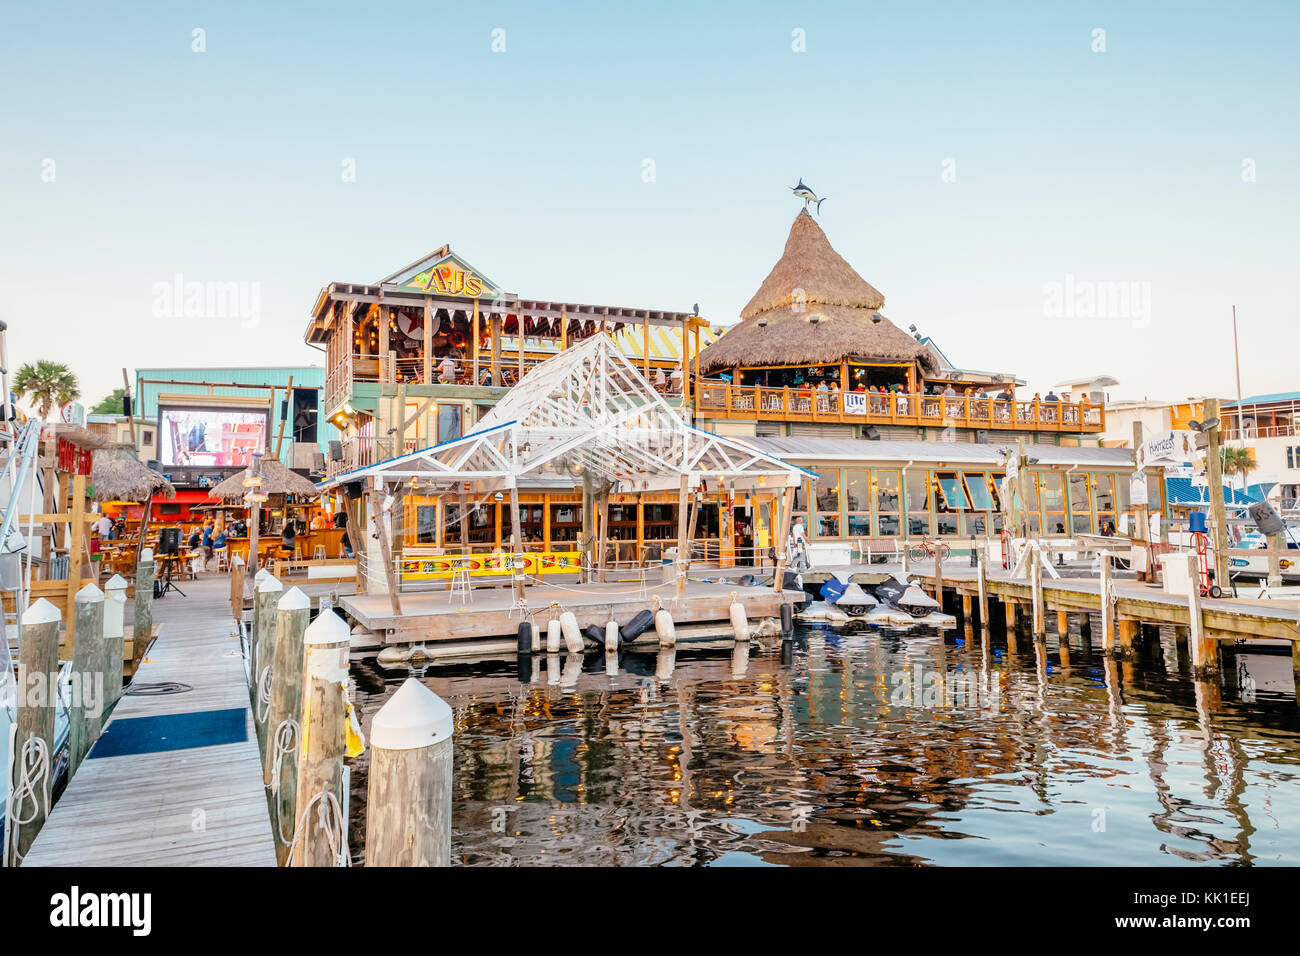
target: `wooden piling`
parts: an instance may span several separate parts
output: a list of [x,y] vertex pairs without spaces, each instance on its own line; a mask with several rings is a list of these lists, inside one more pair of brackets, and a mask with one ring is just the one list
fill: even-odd
[[1032,598],[1032,630],[1035,641],[1042,642],[1046,640],[1045,601],[1043,587],[1043,569],[1039,553],[1035,548],[1032,554],[1030,566],[1030,571]]
[[1056,616],[1058,641],[1063,645],[1067,643],[1069,632],[1069,614],[1067,611],[1058,609]]
[[134,667],[138,667],[143,658],[152,634],[153,608],[153,587],[155,568],[152,548],[144,548],[140,553],[140,558],[137,564],[133,613],[133,644],[132,659]]
[[23,614],[17,690],[16,720],[8,790],[13,815],[6,820],[5,855],[8,865],[17,865],[26,854],[49,813],[55,757],[53,748],[59,665],[58,656],[60,613],[52,603],[42,598],[33,603]]
[[[303,822],[301,829],[295,829],[291,851],[291,865],[302,867],[332,867],[339,863],[337,854],[347,854],[347,838],[342,789],[343,761],[346,748],[345,686],[347,677],[350,630],[342,619],[332,612],[320,615],[304,632],[302,726],[294,820]],[[325,826],[320,822],[323,811]]]
[[977,567],[978,571],[978,601],[980,628],[985,631],[989,630],[987,571],[987,552],[986,548],[981,548],[978,555]]
[[1199,578],[1198,556],[1194,553],[1188,553],[1186,557],[1188,569],[1189,642],[1192,660],[1193,676],[1199,679],[1211,676],[1218,671],[1218,657],[1214,640],[1207,637],[1202,615],[1200,590],[1198,586]]
[[1140,622],[1135,619],[1123,618],[1118,621],[1118,656],[1122,658],[1130,658],[1133,654],[1135,640],[1139,632]]
[[71,684],[71,698],[69,706],[69,757],[68,778],[72,778],[97,738],[102,725],[104,673],[104,641],[103,637],[104,593],[92,583],[88,583],[76,593],[74,601],[75,628],[73,638]]
[[254,633],[251,674],[252,678],[251,695],[255,718],[254,723],[262,756],[270,749],[268,743],[267,716],[270,702],[272,666],[276,640],[277,618],[277,607],[283,595],[283,584],[273,575],[268,573],[256,582],[254,596]]
[[115,575],[105,584],[104,625],[104,651],[105,659],[104,696],[105,720],[121,696],[123,683],[124,641],[124,618],[126,594],[128,583],[121,575]]
[[372,718],[367,800],[366,866],[446,867],[450,865],[451,815],[453,747],[453,719],[450,707],[419,681],[409,677]]
[[[270,788],[271,816],[277,861],[283,867],[293,840],[298,773],[298,757],[302,734],[303,669],[304,661],[304,634],[309,622],[312,601],[301,589],[294,587],[284,594],[277,607],[276,639],[272,659],[271,700],[265,727],[266,743],[264,753],[264,784]],[[335,616],[331,609],[321,613]]]
[[1110,559],[1110,555],[1103,553],[1101,557],[1100,578],[1100,615],[1102,634],[1102,645],[1103,653],[1107,655],[1114,655],[1116,647],[1116,635],[1115,608],[1110,599],[1113,590],[1112,581],[1113,570]]

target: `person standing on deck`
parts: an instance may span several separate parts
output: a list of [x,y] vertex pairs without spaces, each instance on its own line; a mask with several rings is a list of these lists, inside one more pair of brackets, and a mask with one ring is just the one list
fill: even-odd
[[792,525],[786,542],[787,554],[787,562],[791,570],[798,571],[812,568],[807,553],[808,541],[802,517],[796,517]]
[[445,384],[451,384],[455,383],[456,377],[456,365],[450,354],[446,354],[439,366],[439,382]]
[[95,524],[101,541],[105,541],[109,540],[113,537],[114,525],[113,520],[105,514],[101,514],[99,521]]

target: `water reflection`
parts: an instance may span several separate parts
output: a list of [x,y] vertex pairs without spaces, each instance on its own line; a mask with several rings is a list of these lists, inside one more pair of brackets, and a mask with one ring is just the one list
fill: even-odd
[[[1139,642],[1137,660],[1116,663],[1076,632],[1065,643],[949,635],[804,631],[792,643],[628,654],[549,655],[429,668],[421,679],[452,706],[456,721],[453,864],[794,865],[1300,863],[1300,840],[1295,827],[1300,719],[1292,689],[1289,656],[1238,655],[1219,683],[1192,682],[1185,651],[1171,637]],[[365,723],[407,675],[384,675],[370,663],[352,667]],[[352,845],[360,852],[364,833],[365,757],[353,768]]]

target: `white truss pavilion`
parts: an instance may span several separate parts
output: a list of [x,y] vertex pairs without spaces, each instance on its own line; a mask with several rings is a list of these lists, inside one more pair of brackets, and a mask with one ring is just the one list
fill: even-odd
[[532,368],[470,435],[336,476],[320,484],[322,490],[358,481],[383,486],[408,486],[410,491],[484,493],[513,488],[570,488],[581,482],[584,471],[612,485],[611,494],[679,489],[684,476],[690,489],[710,492],[775,490],[795,487],[811,474],[740,441],[696,429],[666,402],[620,350],[612,337],[603,333]]

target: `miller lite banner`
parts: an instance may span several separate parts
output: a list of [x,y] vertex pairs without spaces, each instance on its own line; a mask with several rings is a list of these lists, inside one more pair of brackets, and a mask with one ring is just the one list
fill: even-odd
[[865,415],[867,410],[867,397],[866,393],[853,392],[842,392],[842,396],[844,403],[844,411],[847,414],[860,415]]

